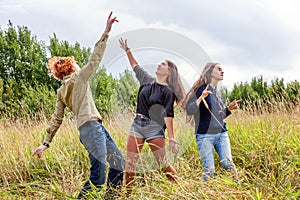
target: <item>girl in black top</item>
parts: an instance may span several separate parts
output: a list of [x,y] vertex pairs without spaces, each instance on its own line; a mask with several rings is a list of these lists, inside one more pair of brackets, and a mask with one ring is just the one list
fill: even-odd
[[131,66],[136,74],[136,76],[140,83],[140,88],[138,94],[136,116],[130,130],[127,145],[127,159],[125,169],[125,182],[129,192],[131,192],[132,185],[136,171],[136,164],[145,141],[147,141],[158,163],[163,169],[168,179],[177,183],[177,174],[174,168],[169,164],[166,156],[165,141],[165,136],[164,132],[166,128],[169,136],[169,148],[174,154],[178,153],[178,150],[176,146],[177,142],[174,137],[173,124],[174,110],[173,106],[175,101],[178,103],[184,98],[185,94],[177,69],[176,65],[170,61],[166,60],[158,65],[155,79],[142,68],[139,65],[135,59],[127,44],[127,40],[123,41],[122,37],[119,41],[121,47],[126,53]]

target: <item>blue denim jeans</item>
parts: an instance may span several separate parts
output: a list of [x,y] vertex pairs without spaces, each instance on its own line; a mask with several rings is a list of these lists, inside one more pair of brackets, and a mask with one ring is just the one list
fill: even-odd
[[84,190],[88,190],[91,189],[90,182],[98,188],[101,188],[105,182],[106,176],[106,163],[109,162],[109,170],[107,184],[110,187],[117,188],[121,186],[123,179],[123,173],[125,164],[125,160],[111,137],[107,131],[101,123],[97,121],[88,121],[79,128],[80,134],[80,140],[88,152],[91,166],[90,171],[90,179],[86,182],[84,186]]
[[213,177],[215,172],[214,155],[213,149],[215,149],[219,156],[221,164],[223,168],[230,171],[237,177],[237,173],[236,168],[232,160],[232,158],[229,138],[228,135],[228,131],[220,133],[214,134],[196,134],[196,137],[197,147],[202,160],[203,171],[202,175],[202,179],[203,181],[207,181],[209,177]]

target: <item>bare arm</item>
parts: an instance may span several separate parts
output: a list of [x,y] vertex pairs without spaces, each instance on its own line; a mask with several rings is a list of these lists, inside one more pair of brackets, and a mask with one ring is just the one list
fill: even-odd
[[175,139],[173,127],[173,118],[171,117],[166,117],[164,118],[166,125],[167,129],[169,138],[169,149],[175,154],[179,153],[178,152],[178,150],[176,146],[178,144],[179,144]]
[[127,41],[127,40],[126,38],[124,42],[123,38],[120,38],[119,40],[120,46],[126,53],[129,61],[132,68],[133,69],[137,66],[139,65],[135,58],[134,57],[128,46]]

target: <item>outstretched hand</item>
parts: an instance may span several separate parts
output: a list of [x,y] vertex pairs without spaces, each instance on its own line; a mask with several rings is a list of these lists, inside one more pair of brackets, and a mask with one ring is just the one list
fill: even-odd
[[112,14],[112,12],[110,12],[110,14],[107,20],[107,22],[105,32],[107,34],[111,31],[112,25],[114,22],[119,22],[116,18],[116,17],[111,18]]
[[238,103],[239,103],[243,100],[241,99],[237,100],[234,100],[230,103],[228,107],[229,111],[236,109],[240,108],[239,107]]
[[37,155],[39,159],[40,157],[41,159],[41,156],[44,150],[46,150],[48,147],[44,145],[39,146],[34,152],[33,152],[31,156],[33,157],[33,156]]
[[130,48],[128,48],[127,39],[123,40],[123,38],[120,38],[119,41],[120,47],[125,51],[126,51]]
[[179,151],[176,145],[177,145],[181,144],[177,142],[174,138],[170,138],[169,141],[169,150],[170,150],[173,152],[171,153],[178,154]]

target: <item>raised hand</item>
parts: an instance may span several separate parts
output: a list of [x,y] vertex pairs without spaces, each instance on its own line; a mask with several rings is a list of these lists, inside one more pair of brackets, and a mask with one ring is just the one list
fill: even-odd
[[210,94],[212,94],[212,92],[208,90],[209,85],[207,85],[207,86],[203,91],[201,95],[197,100],[197,105],[200,105],[201,101],[205,98]]
[[112,12],[110,12],[110,14],[107,20],[107,22],[105,32],[107,34],[111,31],[112,25],[114,22],[119,22],[116,18],[116,17],[111,18],[112,14]]
[[236,109],[240,108],[239,107],[238,103],[242,101],[242,99],[238,99],[240,100],[234,100],[230,103],[228,107],[229,111]]
[[127,43],[127,39],[126,38],[124,42],[123,38],[120,38],[119,41],[120,47],[125,51],[129,50]]

